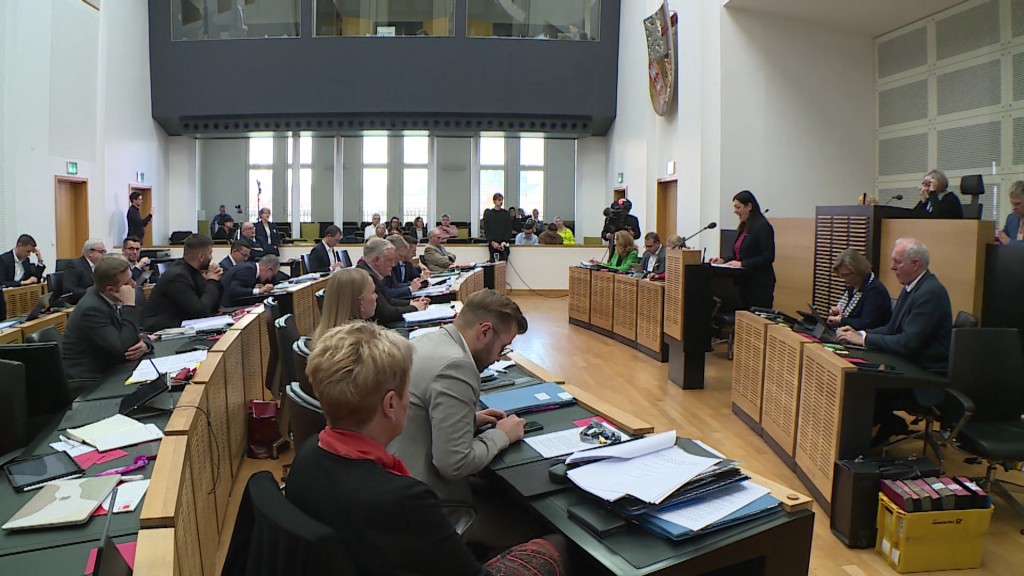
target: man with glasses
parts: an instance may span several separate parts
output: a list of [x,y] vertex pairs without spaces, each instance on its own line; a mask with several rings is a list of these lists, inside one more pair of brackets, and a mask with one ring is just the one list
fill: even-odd
[[127,236],[122,243],[122,253],[128,261],[130,265],[131,275],[131,279],[136,285],[155,284],[159,278],[159,272],[154,264],[153,266],[148,257],[141,257],[141,243],[140,239],[133,236]]
[[656,232],[648,232],[644,237],[645,252],[641,261],[641,268],[646,278],[651,279],[664,279],[666,255],[665,250],[661,242],[660,237]]
[[[498,512],[490,499],[474,497],[479,493],[470,481],[501,451],[523,438],[525,420],[493,409],[477,411],[480,394],[480,372],[510,351],[509,347],[516,335],[526,333],[528,324],[517,304],[506,296],[488,289],[470,295],[455,322],[412,341],[413,363],[407,424],[405,430],[390,446],[391,450],[407,464],[412,476],[431,486],[440,498],[473,502],[477,510],[477,519],[467,534],[469,540],[500,548],[506,540],[527,539],[533,535],[523,534],[503,511]],[[476,429],[493,424],[491,429],[475,435]]]
[[63,283],[64,291],[71,294],[67,301],[72,304],[76,304],[93,284],[93,272],[96,264],[107,252],[104,241],[97,238],[90,238],[84,243],[81,257],[69,263],[68,267],[64,270]]
[[233,242],[230,249],[229,255],[224,257],[219,264],[225,273],[235,266],[248,262],[250,258],[251,245],[241,238]]

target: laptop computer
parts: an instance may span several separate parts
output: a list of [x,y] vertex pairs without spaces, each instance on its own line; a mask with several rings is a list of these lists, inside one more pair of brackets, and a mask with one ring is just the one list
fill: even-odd
[[78,427],[93,423],[116,414],[138,417],[169,411],[175,407],[171,396],[161,396],[170,390],[166,375],[158,373],[157,377],[150,381],[139,385],[133,392],[126,396],[119,398],[79,402],[75,403],[65,414],[58,427],[59,430]]
[[120,475],[115,474],[107,476],[62,480],[43,485],[34,496],[5,523],[0,528],[7,530],[20,530],[36,528],[48,528],[81,524],[87,521],[120,480]]

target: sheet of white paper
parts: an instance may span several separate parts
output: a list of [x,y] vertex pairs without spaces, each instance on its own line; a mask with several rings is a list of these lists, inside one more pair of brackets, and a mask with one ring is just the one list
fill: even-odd
[[[133,481],[120,484],[117,488],[116,500],[114,513],[133,512],[137,508],[149,487],[150,482],[149,478],[144,480]],[[102,507],[107,510],[110,510],[110,494],[103,500]]]
[[[582,450],[596,445],[583,442],[580,438],[580,431],[584,428],[573,428],[541,435],[524,437],[525,442],[545,458],[560,456]],[[624,440],[628,440],[629,436],[622,434]]]
[[566,460],[567,464],[605,458],[611,458],[628,459],[664,449],[674,445],[676,438],[676,431],[673,430],[634,440],[627,443],[620,443],[575,453]]
[[230,315],[220,315],[196,319],[186,320],[181,323],[181,327],[193,327],[197,330],[215,330],[227,327],[235,324]]
[[511,360],[498,360],[487,368],[495,371],[505,371],[509,367],[515,365],[515,361]]
[[72,441],[68,442],[60,441],[58,442],[50,443],[50,447],[59,452],[66,452],[73,458],[96,450],[95,448],[87,444]]
[[403,317],[406,322],[425,322],[450,319],[455,317],[456,313],[454,309],[448,304],[430,305],[426,310],[407,313],[403,314]]
[[768,493],[769,489],[758,485],[750,481],[746,481],[719,489],[708,497],[699,500],[691,505],[667,511],[655,512],[655,516],[693,531],[699,530],[726,517]]
[[665,449],[630,459],[607,459],[570,470],[568,474],[569,478],[581,488],[596,494],[594,490],[616,493],[620,492],[629,494],[645,502],[658,504],[674,491],[711,466],[717,463],[719,459],[691,455],[675,445]]
[[126,384],[141,382],[147,382],[157,377],[157,369],[164,374],[169,373],[173,374],[184,368],[193,368],[206,359],[207,353],[206,349],[152,359],[152,363],[149,359],[144,359],[138,366],[126,382]]

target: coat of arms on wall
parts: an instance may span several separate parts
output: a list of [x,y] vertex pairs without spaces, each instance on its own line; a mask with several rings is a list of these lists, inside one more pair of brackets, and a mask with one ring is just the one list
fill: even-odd
[[676,29],[677,15],[669,12],[666,0],[655,13],[644,19],[644,24],[648,50],[648,66],[649,90],[653,108],[658,115],[662,116],[671,111],[675,101],[676,83]]

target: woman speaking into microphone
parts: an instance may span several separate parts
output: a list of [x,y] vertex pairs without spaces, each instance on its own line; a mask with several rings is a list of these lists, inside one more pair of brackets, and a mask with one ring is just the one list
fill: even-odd
[[749,190],[743,190],[733,197],[734,212],[740,220],[731,258],[712,258],[712,264],[720,264],[744,270],[737,280],[737,285],[742,309],[753,307],[773,308],[774,290],[776,279],[773,266],[775,255],[774,230],[763,214],[757,200]]

